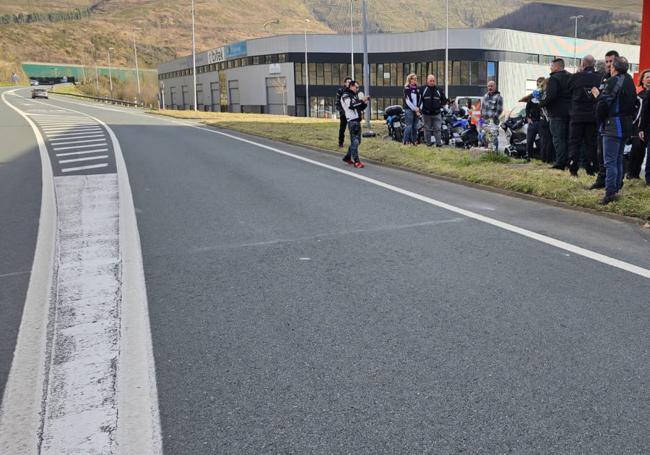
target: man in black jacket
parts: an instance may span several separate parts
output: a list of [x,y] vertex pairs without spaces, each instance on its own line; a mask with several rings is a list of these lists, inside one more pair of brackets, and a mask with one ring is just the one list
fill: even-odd
[[551,132],[556,153],[556,161],[551,168],[565,170],[568,160],[568,141],[569,125],[571,102],[571,94],[569,88],[569,83],[571,76],[565,69],[565,64],[563,59],[559,58],[552,61],[551,66],[551,72],[544,95],[541,101],[541,106],[547,109]]
[[581,160],[581,151],[584,145],[585,157],[585,168],[588,175],[594,175],[597,165],[597,127],[594,109],[596,101],[591,92],[592,88],[600,84],[602,77],[599,73],[595,72],[595,60],[593,56],[587,55],[582,60],[581,70],[572,76],[569,82],[569,87],[572,96],[571,105],[569,135],[569,168],[571,175],[577,176]]
[[345,132],[347,127],[347,121],[345,113],[341,104],[341,98],[344,92],[348,89],[349,85],[352,80],[350,77],[346,77],[344,81],[344,85],[337,90],[336,97],[336,106],[339,112],[340,123],[338,143],[339,147],[344,147]]
[[447,99],[443,90],[436,85],[436,79],[434,75],[428,75],[426,87],[421,91],[422,101],[422,111],[424,126],[424,136],[426,145],[429,146],[433,145],[431,140],[432,132],[437,144],[438,148],[443,145],[441,134],[442,121],[441,110],[443,106],[447,104]]
[[611,75],[604,90],[600,92],[597,88],[592,89],[593,95],[598,98],[596,109],[597,118],[600,124],[600,130],[603,137],[603,153],[606,170],[605,197],[599,202],[604,205],[618,199],[618,193],[622,187],[623,177],[623,155],[625,144],[632,134],[633,123],[638,107],[638,102],[635,85],[628,71],[629,65],[627,60],[623,57],[616,57],[613,62],[611,68]]

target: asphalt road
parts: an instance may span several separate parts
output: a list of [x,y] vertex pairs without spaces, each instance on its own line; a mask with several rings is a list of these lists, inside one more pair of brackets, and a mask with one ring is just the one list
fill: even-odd
[[[48,102],[91,113],[109,124],[119,138],[131,180],[143,252],[165,454],[275,453],[644,453],[650,445],[650,408],[649,311],[650,283],[647,279],[458,215],[368,183],[237,140],[154,117],[70,104],[59,99]],[[370,165],[355,172],[642,266],[650,267],[650,235],[634,225]],[[343,169],[340,158],[290,146],[273,144],[283,150]],[[32,149],[24,166],[38,176],[41,169]],[[2,303],[19,313],[19,292]],[[38,208],[37,195],[15,206]],[[17,321],[1,319],[11,329]],[[3,166],[18,166],[20,157]],[[29,250],[31,238],[21,238]]]

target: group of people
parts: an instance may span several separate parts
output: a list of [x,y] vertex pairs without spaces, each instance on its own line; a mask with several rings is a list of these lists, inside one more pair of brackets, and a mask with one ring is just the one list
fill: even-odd
[[[567,170],[575,177],[582,166],[589,175],[598,175],[591,189],[606,188],[601,204],[607,204],[618,199],[624,176],[624,151],[627,143],[633,143],[627,169],[627,178],[639,178],[643,160],[647,154],[645,175],[646,183],[650,184],[650,70],[643,71],[640,76],[640,90],[639,94],[629,73],[629,62],[615,51],[609,51],[601,65],[590,55],[583,57],[579,71],[574,74],[567,72],[563,58],[552,60],[550,77],[537,79],[538,89],[520,101],[526,101],[527,141],[527,159],[533,156],[535,149],[540,159],[550,163],[554,169]],[[421,116],[424,126],[424,143],[429,146],[442,146],[442,111],[449,102],[444,90],[436,85],[436,76],[428,75],[425,87],[418,87],[416,74],[407,75],[403,96],[405,119],[403,144],[419,144],[417,124]],[[361,114],[367,107],[369,97],[358,98],[359,83],[347,77],[344,84],[337,93],[337,107],[340,113],[339,147],[343,147],[346,128],[350,135],[350,145],[343,161],[358,167],[364,166],[359,159],[358,149],[361,141]],[[497,89],[496,81],[488,81],[487,91],[481,100],[480,125],[498,126],[503,110],[503,98]],[[490,147],[498,149],[498,133],[489,135]]]
[[[609,51],[600,65],[592,55],[584,56],[578,71],[571,75],[565,68],[565,61],[559,58],[552,61],[550,77],[537,79],[538,89],[520,101],[526,102],[527,140],[527,157],[533,156],[535,148],[540,159],[552,164],[551,169],[568,170],[572,176],[577,176],[582,166],[589,175],[598,175],[591,189],[605,188],[605,195],[600,202],[606,205],[618,199],[625,173],[624,154],[626,145],[631,144],[632,148],[627,164],[627,178],[639,178],[644,157],[648,152],[650,113],[648,94],[650,90],[650,70],[643,71],[640,76],[640,90],[639,94],[629,73],[629,62],[615,51]],[[650,186],[650,164],[646,164],[645,181]]]

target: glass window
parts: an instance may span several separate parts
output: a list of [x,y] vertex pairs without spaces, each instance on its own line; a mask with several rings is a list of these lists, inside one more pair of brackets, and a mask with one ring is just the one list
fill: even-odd
[[324,65],[321,63],[317,63],[316,66],[316,78],[314,82],[317,85],[324,85]]
[[354,67],[355,75],[355,79],[361,84],[363,84],[363,77],[364,77],[363,73],[362,64],[358,63],[355,63]]
[[403,64],[396,64],[397,68],[396,80],[394,85],[400,87],[405,83],[405,76],[403,72],[404,66]]
[[370,64],[370,80],[371,86],[377,86],[377,65],[373,63],[374,64]]
[[526,63],[533,64],[538,64],[539,62],[539,57],[541,57],[537,54],[526,54]]
[[496,81],[497,77],[497,67],[496,62],[492,61],[488,61],[490,62],[487,62],[487,77],[488,81],[493,81],[498,82]]
[[460,85],[469,85],[470,70],[469,63],[468,61],[463,61],[461,62],[460,71]]
[[332,74],[331,76],[333,85],[342,85],[342,78],[346,76],[341,76],[339,70],[341,65],[337,64],[332,64],[331,67]]
[[[388,85],[388,83],[385,84],[384,69],[384,64],[377,64],[377,86],[381,86]],[[389,76],[388,81],[389,83],[390,78]]]
[[451,63],[451,85],[460,85],[460,81],[461,63],[460,61],[454,61],[452,62]]
[[392,86],[399,86],[398,80],[397,77],[397,64],[391,62],[390,67],[390,78],[389,85]]
[[258,56],[254,56],[253,59],[253,63],[254,65],[258,65],[260,62],[260,57]]
[[308,82],[312,85],[316,83],[316,64],[314,63],[309,63],[309,69],[308,73],[309,77],[307,82]]
[[303,71],[304,71],[302,63],[294,63],[295,73],[295,84],[298,85],[304,85],[303,78]]
[[287,62],[287,54],[279,54],[278,57],[278,61],[279,63],[283,63]]
[[272,60],[271,55],[266,55],[262,58],[264,59],[264,64],[271,64],[272,62]]
[[329,86],[334,85],[332,78],[332,65],[330,64],[324,64],[324,85],[325,85]]

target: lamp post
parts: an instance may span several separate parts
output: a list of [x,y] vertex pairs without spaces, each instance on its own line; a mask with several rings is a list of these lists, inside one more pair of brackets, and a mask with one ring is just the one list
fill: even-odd
[[195,33],[195,15],[194,0],[191,1],[192,17],[192,50],[193,70],[193,74],[194,110],[195,112],[198,111],[197,92],[197,86],[196,63],[196,56]]
[[[366,91],[365,96],[370,97],[370,79],[369,70],[368,51],[367,32],[368,28],[367,13],[367,4],[366,0],[362,0],[363,32],[363,44],[364,48],[363,61],[363,69],[364,87]],[[371,106],[372,100],[369,99],[366,111],[365,126],[366,130],[363,134],[364,137],[373,137],[377,135],[371,130],[370,119],[372,111]]]
[[354,0],[350,0],[350,27],[351,49],[351,74],[350,76],[352,80],[355,80],[354,56],[354,40],[353,17],[353,11]]
[[570,18],[571,20],[575,20],[574,41],[574,50],[573,55],[575,70],[577,71],[578,66],[577,63],[577,46],[578,24],[578,20],[584,17],[583,15],[577,15],[575,16],[571,16]]
[[113,97],[113,92],[112,75],[111,60],[111,56],[110,51],[115,49],[113,47],[109,47],[108,50],[108,54],[109,78],[109,82],[110,92],[111,100]]
[[138,94],[138,101],[141,101],[141,90],[140,81],[139,70],[137,53],[137,49],[135,35],[136,31],[142,30],[139,28],[134,28],[133,31],[133,42],[134,56],[136,71],[136,75]]
[[309,19],[305,19],[304,35],[305,55],[305,73],[306,95],[306,117],[310,117],[310,110],[309,89],[309,82],[308,59],[308,54],[307,31],[307,25],[305,25],[311,21]]
[[449,92],[448,88],[449,84],[449,0],[446,0],[446,20],[445,43],[445,96],[449,97]]

